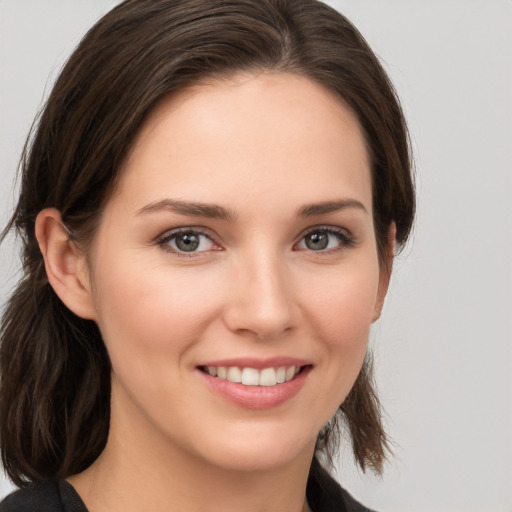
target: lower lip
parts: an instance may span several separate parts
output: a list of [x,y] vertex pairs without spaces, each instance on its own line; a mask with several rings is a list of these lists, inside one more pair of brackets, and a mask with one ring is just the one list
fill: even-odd
[[286,402],[296,395],[301,389],[312,367],[306,367],[290,381],[272,386],[247,386],[240,383],[234,383],[225,379],[214,377],[200,370],[197,370],[201,376],[215,393],[238,406],[248,409],[261,410],[276,407]]

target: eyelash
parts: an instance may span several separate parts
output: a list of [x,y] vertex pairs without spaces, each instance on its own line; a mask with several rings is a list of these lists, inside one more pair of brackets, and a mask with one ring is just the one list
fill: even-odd
[[217,245],[210,232],[197,227],[187,227],[185,228],[179,228],[165,234],[157,239],[157,245],[161,247],[163,251],[170,252],[181,257],[186,257],[190,258],[207,251],[194,252],[196,251],[188,252],[173,248],[169,245],[171,241],[175,240],[178,236],[187,234],[192,235],[199,235],[206,238],[211,241],[212,244]]
[[[320,233],[334,236],[338,240],[339,244],[338,246],[328,249],[316,251],[309,249],[310,253],[327,254],[335,253],[354,247],[356,244],[356,239],[348,230],[331,226],[314,226],[302,234],[299,243],[301,243],[309,236],[316,233]],[[308,248],[303,249],[308,251]]]
[[[330,254],[354,247],[356,245],[356,241],[353,235],[345,229],[328,226],[314,226],[301,234],[299,242],[293,245],[295,247],[304,241],[307,237],[316,233],[331,235],[338,239],[339,245],[333,248],[319,250],[317,251],[307,248],[301,249],[312,253],[325,254]],[[181,257],[186,257],[190,258],[209,251],[192,251],[188,252],[173,248],[169,244],[180,235],[188,234],[193,235],[199,235],[208,239],[213,244],[219,248],[214,250],[222,250],[215,241],[209,231],[196,227],[188,227],[184,228],[179,228],[158,238],[157,243],[164,251],[169,252]]]

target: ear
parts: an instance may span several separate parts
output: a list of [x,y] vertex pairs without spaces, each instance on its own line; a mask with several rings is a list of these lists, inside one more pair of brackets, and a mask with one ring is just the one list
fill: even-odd
[[372,322],[374,322],[380,318],[385,299],[389,285],[395,253],[396,245],[396,226],[394,222],[390,226],[388,233],[387,240],[386,249],[384,257],[384,261],[381,262],[380,268],[378,292]]
[[48,208],[43,210],[38,214],[35,225],[35,232],[39,247],[43,256],[48,280],[55,292],[66,306],[77,315],[85,319],[95,320],[95,311],[91,295],[88,269],[85,257],[78,249],[75,244],[70,238],[62,220],[60,212],[54,208]]

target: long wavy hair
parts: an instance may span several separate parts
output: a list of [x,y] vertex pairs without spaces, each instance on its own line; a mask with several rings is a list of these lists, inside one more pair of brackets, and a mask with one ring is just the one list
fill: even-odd
[[[12,482],[22,486],[31,481],[65,477],[83,471],[99,456],[106,443],[109,429],[111,364],[96,323],[78,317],[65,307],[49,285],[34,230],[36,216],[43,208],[56,207],[76,241],[86,248],[95,234],[103,208],[117,184],[123,163],[143,122],[161,99],[209,78],[226,78],[238,72],[271,71],[293,73],[314,80],[352,108],[363,130],[371,161],[374,222],[380,265],[389,265],[387,233],[394,222],[399,246],[405,244],[411,229],[415,207],[409,138],[403,113],[393,87],[378,60],[356,28],[341,14],[317,0],[126,0],[113,9],[88,32],[65,65],[27,141],[20,166],[21,192],[16,209],[2,236],[15,229],[24,248],[22,277],[5,307],[0,332],[0,440],[3,465]],[[388,445],[377,396],[373,386],[370,362],[367,358],[354,386],[337,413],[350,434],[355,459],[362,468],[381,472]],[[335,420],[319,434],[317,448],[330,453],[337,435]]]

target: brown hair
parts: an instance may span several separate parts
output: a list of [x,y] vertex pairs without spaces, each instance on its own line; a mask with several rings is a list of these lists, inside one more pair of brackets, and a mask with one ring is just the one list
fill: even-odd
[[[371,158],[375,228],[381,266],[389,262],[387,232],[394,221],[398,245],[406,242],[415,212],[408,137],[405,122],[396,94],[380,63],[356,28],[338,12],[316,0],[127,0],[112,10],[88,32],[70,58],[57,81],[24,150],[21,163],[22,177],[20,199],[4,235],[14,227],[23,244],[23,276],[7,303],[1,327],[0,368],[0,436],[2,460],[9,477],[17,484],[48,478],[63,478],[86,469],[104,449],[109,429],[110,397],[110,362],[96,323],[77,317],[62,304],[49,284],[34,232],[36,215],[47,206],[57,208],[74,239],[86,247],[97,227],[102,209],[112,192],[129,149],[144,120],[161,98],[208,78],[227,77],[239,71],[272,70],[293,73],[313,79],[337,95],[353,109],[363,129]],[[361,467],[381,471],[387,446],[378,400],[373,389],[370,366],[367,360],[354,386],[339,412],[351,435],[355,458]],[[332,425],[319,434],[318,447],[328,449],[334,434]]]

